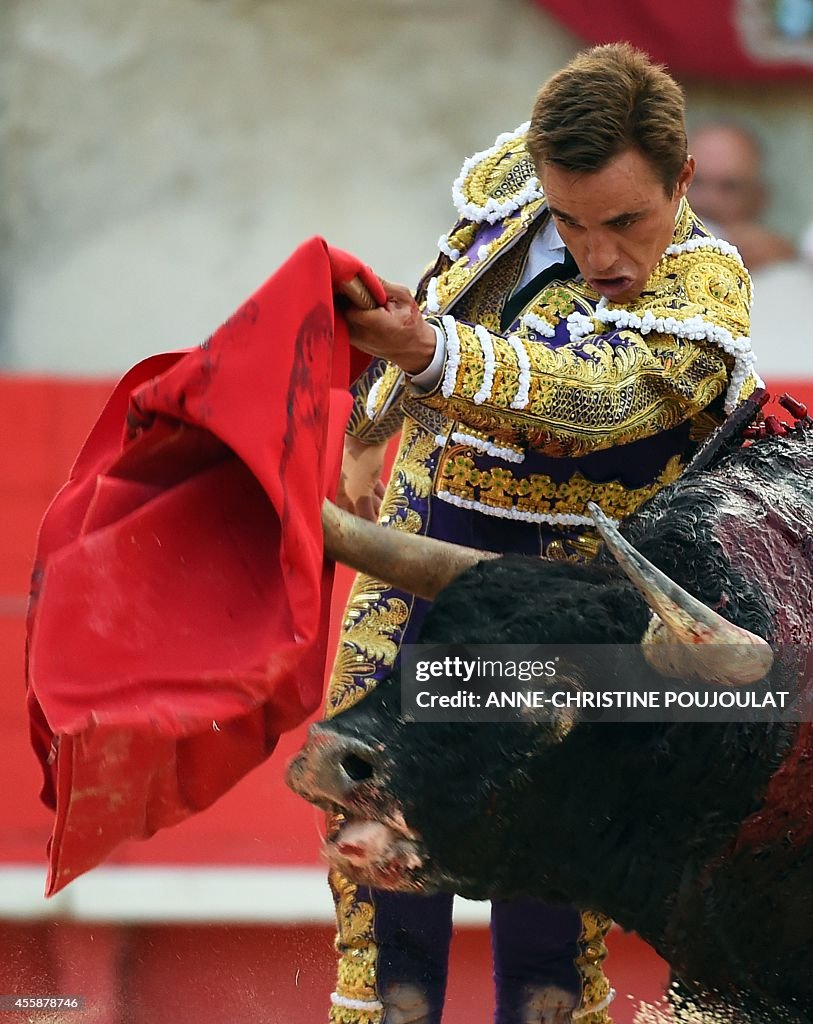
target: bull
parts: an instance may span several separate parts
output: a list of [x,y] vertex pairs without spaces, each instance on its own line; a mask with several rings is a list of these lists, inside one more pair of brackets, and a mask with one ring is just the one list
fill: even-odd
[[[813,1022],[813,726],[806,722],[661,722],[602,725],[573,712],[545,708],[527,723],[417,723],[403,719],[397,671],[357,706],[311,729],[306,745],[289,766],[288,782],[305,799],[344,816],[344,825],[324,846],[327,859],[357,882],[404,891],[452,891],[474,899],[528,896],[603,912],[653,945],[707,1020]],[[804,654],[813,632],[813,450],[810,419],[804,418],[783,436],[710,446],[677,482],[660,492],[618,531],[595,512],[606,550],[589,566],[434,547],[428,560],[396,568],[392,551],[379,556],[342,521],[331,532],[338,557],[403,587],[434,597],[420,640],[428,644],[636,644],[654,688],[670,675],[728,686],[805,671]]]

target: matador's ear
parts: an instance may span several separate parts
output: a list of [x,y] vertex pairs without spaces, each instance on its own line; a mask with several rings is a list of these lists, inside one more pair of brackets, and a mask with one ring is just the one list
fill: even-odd
[[675,187],[674,198],[682,198],[686,196],[693,179],[695,171],[695,159],[689,154],[684,164],[676,183]]

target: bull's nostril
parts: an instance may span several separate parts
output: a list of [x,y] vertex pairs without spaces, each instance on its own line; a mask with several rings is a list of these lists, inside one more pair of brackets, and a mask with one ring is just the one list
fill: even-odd
[[372,764],[355,754],[350,753],[344,756],[341,760],[341,767],[349,778],[354,782],[362,782],[370,780],[375,772]]

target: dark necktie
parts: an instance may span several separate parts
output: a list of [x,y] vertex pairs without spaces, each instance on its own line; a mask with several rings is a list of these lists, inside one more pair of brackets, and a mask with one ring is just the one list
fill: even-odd
[[554,280],[568,280],[576,276],[578,269],[576,262],[569,251],[565,248],[564,262],[556,263],[544,269],[508,299],[501,314],[500,329],[504,332],[514,321],[521,310],[549,283]]

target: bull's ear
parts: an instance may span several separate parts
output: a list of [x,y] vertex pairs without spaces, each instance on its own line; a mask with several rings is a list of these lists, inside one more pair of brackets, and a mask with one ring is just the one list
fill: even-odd
[[744,685],[762,680],[772,668],[773,652],[764,639],[728,621],[679,586],[635,549],[592,502],[588,506],[603,540],[626,575],[643,595],[654,615],[642,640],[644,657],[662,675],[730,686]]
[[579,722],[581,717],[580,712],[576,707],[557,709],[543,708],[523,708],[520,713],[522,722],[538,725],[544,729],[543,741],[546,746],[552,743],[562,742]]
[[[519,713],[522,723],[531,723],[540,726],[540,743],[546,746],[563,741],[582,718],[581,710],[574,701],[573,705],[558,707],[547,701],[544,705],[537,707],[533,706],[523,707]],[[557,691],[568,690],[576,692],[585,690],[582,681],[577,675],[579,668],[574,665],[572,675],[568,677],[562,669],[557,673],[556,686]]]

